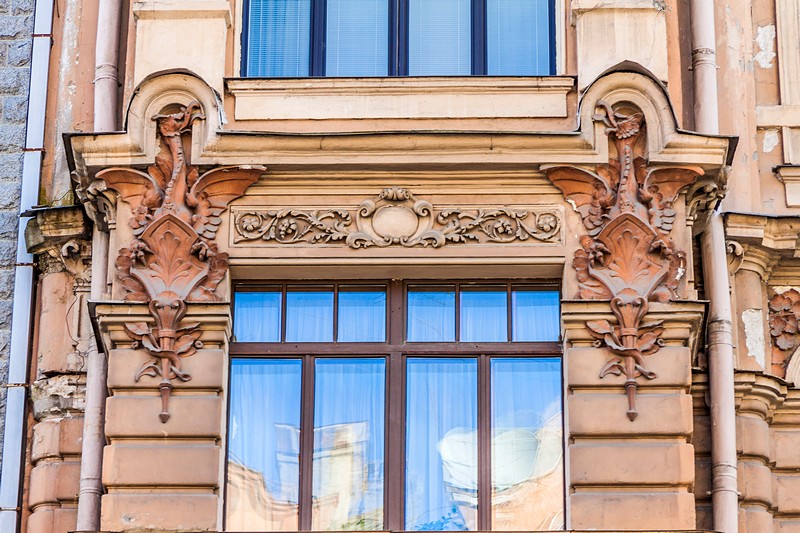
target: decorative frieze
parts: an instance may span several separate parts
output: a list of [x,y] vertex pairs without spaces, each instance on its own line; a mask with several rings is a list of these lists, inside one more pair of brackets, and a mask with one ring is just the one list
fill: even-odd
[[133,378],[137,381],[144,376],[159,377],[162,402],[161,421],[166,422],[170,416],[168,406],[173,380],[188,381],[192,376],[181,368],[181,359],[191,356],[199,347],[199,324],[182,324],[188,301],[203,302],[219,301],[214,291],[227,272],[228,254],[220,252],[214,240],[221,221],[221,215],[231,201],[239,197],[266,169],[259,166],[240,166],[215,168],[201,175],[190,163],[186,147],[190,146],[191,123],[204,117],[198,103],[194,102],[173,113],[161,113],[152,118],[157,121],[160,146],[155,162],[144,172],[129,168],[109,168],[98,173],[97,177],[131,206],[133,216],[129,221],[134,237],[129,246],[121,249],[116,261],[117,275],[128,294],[125,300],[147,302],[155,324],[140,322],[125,324],[127,334],[152,357]]
[[234,208],[234,244],[257,241],[278,244],[320,244],[343,243],[354,249],[391,246],[439,248],[447,244],[527,242],[553,244],[561,243],[562,216],[558,206],[542,206],[518,209],[506,207],[466,208],[454,207],[436,208],[427,200],[419,199],[406,188],[394,186],[383,189],[377,197],[365,200],[354,210],[334,208],[312,210],[291,208],[275,209]]
[[661,321],[645,321],[650,301],[665,302],[671,300],[686,269],[685,253],[677,249],[669,236],[677,214],[672,205],[680,190],[695,182],[704,171],[698,167],[651,167],[646,157],[646,132],[644,116],[641,112],[620,113],[601,100],[594,119],[605,124],[609,139],[609,163],[596,166],[595,171],[569,166],[542,166],[543,170],[581,215],[587,234],[580,238],[581,248],[576,251],[573,261],[579,284],[579,299],[608,300],[617,324],[604,320],[590,321],[585,324],[598,347],[605,346],[616,356],[600,370],[600,378],[611,374],[626,376],[625,388],[628,399],[628,418],[633,421],[637,415],[635,395],[638,384],[636,378],[656,379],[656,373],[647,368],[645,358],[657,352],[663,344]]

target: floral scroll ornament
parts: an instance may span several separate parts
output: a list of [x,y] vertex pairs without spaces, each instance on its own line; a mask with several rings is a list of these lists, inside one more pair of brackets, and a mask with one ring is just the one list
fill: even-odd
[[769,326],[773,344],[772,353],[772,361],[773,373],[781,377],[785,377],[787,368],[792,357],[800,346],[800,293],[795,289],[791,289],[781,294],[777,294],[769,300]]
[[656,379],[656,374],[647,368],[645,358],[657,352],[663,344],[661,321],[645,321],[650,301],[665,302],[671,300],[685,271],[685,254],[677,249],[669,235],[676,217],[673,203],[681,189],[695,182],[704,171],[698,167],[651,167],[646,157],[646,131],[643,113],[621,114],[601,100],[594,119],[605,123],[610,145],[609,163],[595,166],[595,171],[577,167],[551,165],[541,167],[552,182],[573,204],[581,216],[587,232],[580,240],[581,248],[576,252],[572,263],[577,275],[580,299],[609,300],[616,324],[605,320],[588,321],[586,325],[597,346],[606,346],[614,356],[600,371],[600,378],[610,375],[624,375],[629,420],[637,418],[636,402],[637,378]]
[[201,175],[190,163],[191,125],[195,120],[204,118],[199,103],[193,102],[175,112],[156,115],[159,150],[154,163],[144,172],[130,168],[109,168],[98,173],[97,177],[131,206],[132,216],[129,222],[134,237],[129,246],[121,249],[116,261],[117,275],[127,293],[126,301],[146,302],[154,324],[139,322],[125,324],[125,330],[136,346],[144,348],[151,358],[135,375],[136,382],[144,376],[161,377],[159,385],[162,401],[161,422],[169,420],[169,400],[174,380],[189,381],[192,375],[182,369],[182,360],[201,348],[199,323],[183,324],[188,302],[211,302],[219,300],[214,291],[228,270],[228,254],[219,252],[214,239],[221,221],[220,216],[231,201],[239,197],[266,169],[259,166],[236,166],[215,168]]
[[362,201],[354,213],[344,209],[305,210],[297,209],[267,210],[249,210],[236,213],[234,219],[235,243],[257,240],[286,244],[306,243],[313,244],[342,242],[354,249],[395,246],[439,248],[449,243],[487,242],[502,243],[531,240],[543,242],[557,242],[561,232],[561,221],[557,211],[551,207],[522,210],[502,207],[479,209],[451,208],[436,210],[428,200],[419,199],[406,188],[394,186],[383,189],[376,198]]

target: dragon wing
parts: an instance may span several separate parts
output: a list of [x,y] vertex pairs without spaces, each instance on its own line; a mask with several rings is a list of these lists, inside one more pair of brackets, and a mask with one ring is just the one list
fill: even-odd
[[149,174],[134,169],[121,167],[113,167],[98,172],[96,178],[105,181],[108,187],[114,190],[121,196],[123,200],[135,209],[143,203],[150,208],[154,208],[158,205],[148,205],[163,197],[163,191],[160,185]]
[[203,237],[213,240],[221,220],[219,216],[231,201],[242,196],[247,188],[258,180],[261,175],[266,171],[265,167],[256,165],[248,166],[243,165],[216,168],[200,176],[191,187],[187,197],[187,205],[194,208],[193,225],[196,232]]
[[567,200],[571,202],[581,216],[585,226],[592,232],[601,226],[607,206],[613,203],[613,192],[606,179],[595,173],[578,167],[566,166],[545,165],[540,168],[547,176],[553,184],[561,190]]

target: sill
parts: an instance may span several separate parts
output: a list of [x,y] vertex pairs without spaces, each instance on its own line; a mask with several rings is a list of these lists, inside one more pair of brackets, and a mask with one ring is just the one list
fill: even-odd
[[440,124],[430,124],[422,129],[459,129],[457,122],[472,119],[563,119],[569,115],[568,95],[575,90],[575,78],[566,76],[542,76],[538,77],[417,77],[347,78],[226,78],[226,89],[234,97],[234,120],[239,121],[270,121],[270,129],[276,128],[275,121],[360,121],[437,120]]

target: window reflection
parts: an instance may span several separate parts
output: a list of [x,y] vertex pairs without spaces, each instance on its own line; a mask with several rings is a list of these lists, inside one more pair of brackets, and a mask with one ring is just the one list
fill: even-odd
[[473,359],[423,359],[409,358],[407,362],[407,393],[405,527],[409,530],[477,530],[477,361]]
[[333,338],[333,290],[313,291],[296,291],[288,290],[286,296],[286,342],[331,342]]
[[260,291],[258,292],[236,292],[234,299],[234,334],[237,342],[280,342],[281,293],[277,291]]
[[491,362],[491,428],[492,529],[505,531],[556,530],[563,529],[563,446],[560,360],[556,358],[530,359],[495,358]]
[[312,530],[381,530],[383,525],[385,360],[381,359],[349,359],[345,361],[317,359],[315,371],[315,385],[312,514]]
[[352,289],[343,287],[338,294],[338,322],[337,341],[342,342],[384,342],[386,338],[386,295],[385,290],[364,290]]
[[515,288],[512,292],[512,307],[513,341],[557,341],[560,333],[559,293],[555,291],[532,290]]
[[507,295],[506,288],[477,287],[462,290],[460,297],[460,333],[459,340],[463,342],[504,342],[508,340],[507,322],[508,318]]
[[455,340],[455,287],[411,287],[408,293],[408,321],[407,340],[411,342],[446,342]]
[[271,359],[249,361],[233,360],[231,365],[230,410],[228,437],[228,465],[226,501],[226,527],[234,531],[290,531],[298,529],[299,471],[299,439],[301,376],[301,360]]

